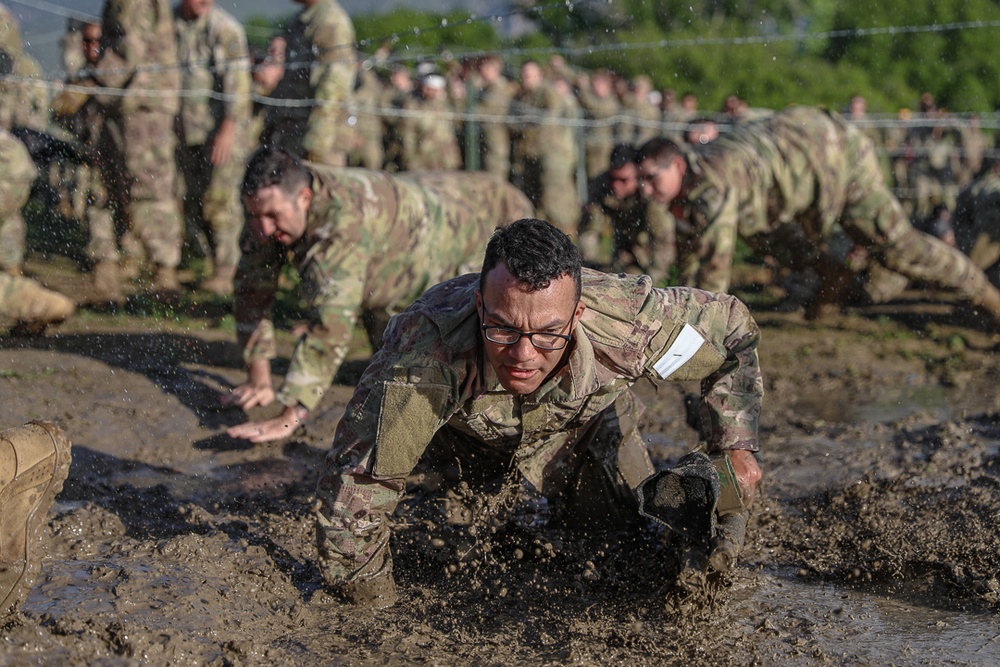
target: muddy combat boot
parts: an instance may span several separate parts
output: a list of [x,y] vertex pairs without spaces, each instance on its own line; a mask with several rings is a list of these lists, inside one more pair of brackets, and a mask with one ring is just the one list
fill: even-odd
[[75,310],[74,302],[61,294],[44,288],[35,281],[25,278],[14,278],[6,277],[0,284],[0,314],[17,320],[21,328],[43,329],[46,325],[60,322],[68,318]]
[[71,458],[71,444],[61,429],[48,422],[31,422],[23,427],[0,431],[0,620],[16,611],[27,595],[40,566],[39,550],[47,513],[55,497],[61,490],[69,470]]
[[93,269],[93,287],[100,300],[116,303],[121,303],[124,299],[121,287],[121,278],[117,262],[107,261],[101,261],[96,264]]
[[233,281],[235,276],[236,267],[226,266],[220,266],[214,271],[212,276],[202,282],[200,286],[202,290],[221,296],[232,296],[234,287]]

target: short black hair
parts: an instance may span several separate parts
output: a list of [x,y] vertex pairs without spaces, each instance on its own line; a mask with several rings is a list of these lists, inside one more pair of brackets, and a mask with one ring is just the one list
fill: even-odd
[[673,141],[664,137],[655,137],[650,139],[639,148],[639,163],[649,159],[659,164],[664,164],[676,156],[683,156],[683,150]]
[[569,236],[549,222],[532,218],[523,218],[495,230],[486,248],[480,279],[480,291],[485,289],[486,277],[498,264],[504,263],[512,276],[520,282],[530,285],[532,290],[540,290],[549,287],[551,281],[567,275],[574,279],[578,300],[581,292],[581,270],[582,262],[580,253]]
[[249,159],[241,188],[241,196],[252,197],[260,190],[272,186],[278,186],[288,194],[294,196],[304,187],[312,187],[313,179],[311,172],[293,155],[284,150],[270,146],[265,146],[256,150]]
[[628,164],[637,164],[639,155],[638,149],[631,144],[618,144],[613,149],[610,156],[610,169],[615,170],[620,169]]

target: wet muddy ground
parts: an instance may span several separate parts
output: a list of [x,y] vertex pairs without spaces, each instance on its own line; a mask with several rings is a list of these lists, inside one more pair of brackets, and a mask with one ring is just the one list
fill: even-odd
[[[223,308],[212,301],[164,316],[104,315],[91,308],[42,339],[0,338],[0,424],[6,427],[41,418],[61,424],[75,445],[70,477],[50,514],[50,537],[41,575],[22,612],[0,629],[0,665],[399,665],[813,664],[1000,665],[1000,354],[993,339],[947,302],[930,303],[914,291],[891,309],[858,310],[808,323],[798,313],[758,310],[767,395],[761,422],[766,484],[755,508],[750,541],[733,576],[710,595],[686,595],[672,585],[659,531],[630,535],[583,535],[558,531],[545,525],[546,508],[526,490],[496,534],[442,524],[442,499],[414,491],[398,512],[394,546],[400,603],[377,613],[344,606],[326,594],[315,566],[310,504],[318,467],[365,356],[360,352],[324,401],[324,412],[287,442],[254,446],[217,437],[220,429],[246,417],[218,405],[218,392],[244,377]],[[657,461],[664,465],[683,454],[696,438],[684,420],[683,396],[692,386],[638,386],[648,410],[644,432]],[[139,301],[125,310],[144,313]]]

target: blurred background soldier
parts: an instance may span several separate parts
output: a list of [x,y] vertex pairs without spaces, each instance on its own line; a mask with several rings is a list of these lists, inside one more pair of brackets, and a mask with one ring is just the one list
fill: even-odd
[[[174,121],[180,106],[178,94],[169,94],[180,89],[180,72],[177,66],[177,51],[172,12],[168,0],[106,0],[102,20],[103,31],[101,59],[93,73],[95,82],[102,87],[123,89],[124,95],[98,95],[110,122],[120,128],[127,172],[129,200],[129,222],[134,233],[142,243],[155,271],[152,287],[156,291],[176,291],[180,287],[176,272],[181,256],[182,220],[177,200]],[[162,94],[144,94],[144,91],[155,91]]]
[[599,70],[588,77],[583,73],[578,79],[578,97],[586,118],[598,122],[582,133],[586,163],[586,174],[588,179],[595,178],[608,169],[610,154],[615,142],[615,127],[610,123],[619,112],[619,104],[614,92],[612,74],[605,70]]
[[[78,219],[88,231],[87,257],[90,262],[94,290],[99,299],[118,303],[124,299],[119,253],[119,238],[130,272],[138,269],[138,261],[142,254],[141,244],[127,231],[128,219],[126,212],[128,197],[125,163],[120,126],[107,122],[104,108],[96,98],[89,97],[75,113],[64,115],[58,101],[53,106],[55,120],[87,148],[91,160],[89,164],[63,165],[62,178],[68,169],[73,174],[66,179],[73,185],[64,195],[69,205],[64,215]],[[96,67],[101,57],[102,26],[98,23],[81,23],[76,32],[78,39],[66,40],[66,44],[78,44],[83,65],[81,70],[72,74],[66,82],[76,86],[90,76],[86,69]]]
[[314,162],[340,166],[346,165],[347,140],[343,136],[347,118],[344,104],[351,94],[354,84],[356,54],[354,46],[355,32],[350,17],[335,0],[294,0],[304,7],[289,24],[283,36],[285,74],[270,96],[290,104],[268,106],[261,144],[282,148]]
[[954,234],[957,247],[970,256],[971,260],[985,272],[992,283],[1000,288],[1000,158],[993,157],[987,160],[987,168],[978,178],[959,193],[953,221]]
[[184,190],[184,213],[189,232],[207,237],[212,263],[212,273],[201,285],[202,289],[221,295],[231,295],[239,253],[239,237],[243,224],[243,216],[237,193],[244,169],[251,112],[251,81],[246,37],[243,26],[211,0],[182,0],[175,8],[174,22],[177,36],[178,58],[182,66],[181,84],[184,90],[202,93],[197,95],[186,94],[181,100],[177,126],[179,137],[177,159]]
[[429,170],[452,170],[460,168],[462,160],[454,123],[450,116],[452,110],[448,101],[445,78],[438,74],[428,74],[421,79],[417,95],[409,97],[403,108],[409,113],[401,120],[401,134],[403,150],[402,159],[403,169],[416,171]]
[[[503,75],[503,61],[499,55],[491,54],[480,59],[478,66],[482,87],[478,95],[476,113],[488,116],[502,117],[509,115],[512,92],[511,83]],[[506,123],[480,120],[480,165],[483,170],[505,179],[510,177],[510,133]]]
[[904,142],[907,160],[907,179],[912,190],[912,215],[918,218],[929,217],[935,205],[941,203],[953,210],[958,189],[956,175],[961,171],[960,152],[960,137],[947,113],[936,106],[933,95],[925,92],[920,97],[920,109],[925,122],[909,131]]
[[641,196],[638,178],[638,150],[632,145],[620,144],[612,151],[610,169],[589,183],[588,200],[583,209],[578,244],[585,261],[596,268],[636,274],[648,274],[657,286],[665,282],[676,257],[674,220],[664,206]]
[[348,125],[353,130],[354,138],[348,158],[348,165],[378,170],[382,169],[384,161],[383,130],[383,118],[379,109],[384,95],[384,87],[372,68],[372,61],[367,59],[358,62],[356,66],[356,78],[354,91],[348,107],[349,111]]
[[544,80],[540,66],[535,61],[526,61],[521,68],[521,87],[512,101],[511,114],[519,118],[512,128],[512,180],[529,198],[539,212],[539,217],[547,218],[571,236],[576,234],[580,211],[575,182],[575,177],[578,155],[573,129],[566,121],[575,119],[577,110],[566,80],[562,77],[550,83]]
[[[403,108],[409,99],[414,93],[414,85],[408,67],[401,63],[395,63],[390,67],[389,81],[390,85],[383,93],[380,106],[390,111],[397,111]],[[403,150],[402,141],[402,122],[403,118],[399,115],[389,113],[384,116],[383,127],[384,165],[385,170],[392,172],[400,171],[403,167],[402,154]]]
[[651,101],[650,96],[653,90],[652,80],[647,75],[638,75],[632,82],[630,89],[623,102],[623,106],[628,119],[626,125],[628,129],[627,134],[622,137],[621,143],[627,143],[637,146],[659,134],[661,117],[660,109]]

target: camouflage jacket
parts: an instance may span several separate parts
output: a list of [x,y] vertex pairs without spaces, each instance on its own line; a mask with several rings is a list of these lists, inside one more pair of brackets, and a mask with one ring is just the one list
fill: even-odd
[[970,257],[976,265],[985,270],[1000,262],[1000,175],[995,170],[991,170],[962,190],[958,196],[953,222],[953,226],[958,247]]
[[[130,112],[141,110],[158,111],[176,115],[179,108],[180,71],[177,64],[177,49],[172,10],[168,0],[106,0],[103,13],[102,56],[95,69],[97,82],[104,87],[130,90],[125,96],[106,95],[101,97],[103,104],[127,117]],[[147,90],[152,94],[141,94]]]
[[311,410],[317,405],[345,357],[357,318],[363,309],[394,311],[407,306],[432,284],[475,268],[489,236],[498,224],[531,214],[518,209],[520,198],[511,195],[512,186],[483,173],[449,172],[422,177],[396,176],[376,171],[309,165],[315,179],[306,235],[290,250],[275,242],[261,243],[246,229],[241,242],[242,255],[236,276],[235,309],[238,336],[247,362],[276,356],[273,325],[270,316],[283,263],[291,260],[302,278],[301,289],[310,312],[310,329],[295,347],[288,373],[277,397],[285,405],[301,404]]
[[342,118],[346,116],[342,106],[351,94],[355,79],[355,32],[350,17],[335,0],[318,0],[315,4],[302,10],[289,24],[284,34],[286,42],[286,72],[270,97],[287,100],[315,100],[315,104],[300,106],[270,106],[267,113],[273,116],[300,117],[306,122],[302,144],[311,160],[323,161],[327,155],[341,149],[342,136],[338,141],[337,134]]
[[403,168],[407,170],[447,170],[461,168],[462,159],[454,121],[448,116],[452,111],[448,100],[442,97],[436,100],[425,99],[419,96],[411,96],[403,107],[412,114],[403,118],[401,124],[401,134],[403,149]]
[[[234,144],[238,148],[245,144],[251,113],[251,81],[246,34],[241,24],[228,13],[214,5],[204,16],[189,21],[182,17],[179,4],[175,10],[174,23],[177,36],[178,58],[181,65],[181,85],[189,94],[181,99],[180,120],[181,140],[191,146],[205,144],[224,118],[230,118],[238,128]],[[190,94],[200,90],[204,95],[196,96]]]
[[317,492],[330,513],[319,513],[321,550],[328,581],[368,575],[364,567],[377,558],[388,542],[387,518],[393,510],[409,473],[438,430],[446,425],[498,452],[508,453],[528,482],[544,493],[546,477],[570,455],[572,438],[639,380],[701,380],[703,438],[710,453],[728,449],[758,450],[757,426],[763,387],[757,356],[759,331],[746,307],[734,297],[685,288],[653,289],[649,277],[617,276],[584,269],[582,299],[588,305],[574,331],[575,343],[564,365],[531,394],[520,397],[505,391],[484,355],[475,298],[479,276],[463,276],[436,286],[388,325],[385,346],[371,361],[340,421]]
[[807,238],[817,242],[829,235],[844,213],[851,187],[861,177],[869,186],[882,182],[879,172],[861,174],[870,162],[861,158],[873,151],[871,142],[838,114],[808,107],[794,107],[761,121],[736,125],[734,130],[687,154],[688,167],[680,195],[669,208],[689,234],[678,242],[689,256],[681,262],[686,283],[717,292],[728,290],[737,237],[743,238],[756,250],[767,254],[772,235],[785,225],[799,225]]

